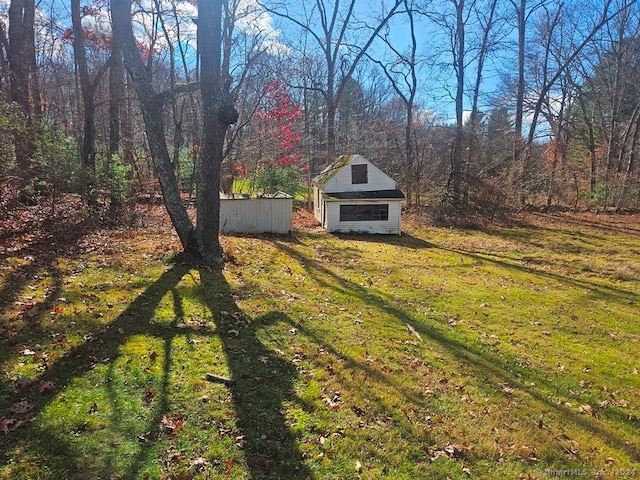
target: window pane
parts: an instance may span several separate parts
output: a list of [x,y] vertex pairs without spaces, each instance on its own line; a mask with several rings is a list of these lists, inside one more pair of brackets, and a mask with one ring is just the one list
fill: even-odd
[[388,204],[365,205],[340,205],[340,221],[388,221]]

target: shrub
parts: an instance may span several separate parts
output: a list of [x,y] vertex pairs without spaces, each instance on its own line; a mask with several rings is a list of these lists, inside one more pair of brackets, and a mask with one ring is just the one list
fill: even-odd
[[293,196],[295,195],[299,186],[300,173],[297,167],[280,167],[275,165],[261,164],[256,168],[252,184],[255,191],[259,191],[263,193],[270,194],[281,191]]

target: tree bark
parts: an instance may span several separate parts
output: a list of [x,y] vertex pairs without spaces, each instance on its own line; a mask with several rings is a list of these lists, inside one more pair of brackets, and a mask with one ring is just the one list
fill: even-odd
[[200,256],[208,263],[219,264],[223,262],[222,248],[219,242],[220,202],[220,184],[221,168],[224,155],[224,143],[228,127],[237,121],[238,115],[230,94],[230,79],[228,71],[228,63],[223,56],[222,48],[225,41],[230,41],[229,37],[223,40],[222,18],[223,10],[226,6],[225,0],[200,0],[198,12],[198,49],[200,53],[201,65],[200,83],[203,107],[203,126],[197,190],[197,222],[196,233]]
[[455,136],[453,148],[451,155],[451,169],[446,194],[455,209],[460,209],[463,205],[464,191],[464,173],[465,169],[464,140],[463,108],[466,64],[465,59],[465,27],[464,16],[465,0],[458,0],[453,2],[456,9],[456,23],[455,44],[457,48],[453,52],[455,61],[454,68],[456,75],[457,82],[455,102],[456,121]]
[[34,0],[11,0],[9,8],[9,23],[8,32],[9,48],[7,52],[10,77],[10,99],[17,104],[26,120],[26,128],[16,130],[14,148],[17,166],[21,176],[21,188],[25,187],[35,174],[32,160],[36,149],[35,136],[35,125],[39,111],[34,104],[35,99],[33,87],[37,72],[31,70],[35,64],[34,35],[34,15],[35,9]]
[[525,68],[526,22],[527,16],[525,11],[526,7],[526,0],[520,0],[518,4],[512,0],[515,10],[517,18],[518,42],[518,73],[516,99],[515,127],[513,158],[513,166],[518,169],[522,162],[520,177],[520,205],[523,206],[526,202],[526,188],[527,168],[526,161],[522,160],[523,156],[523,128],[524,106],[525,78],[524,72]]
[[121,38],[114,36],[111,40],[111,56],[109,74],[109,155],[112,157],[120,153],[121,123],[121,101],[124,89],[124,68],[122,58],[122,53]]
[[145,67],[133,35],[131,20],[131,4],[129,0],[112,0],[111,7],[113,35],[121,37],[125,66],[133,80],[140,102],[151,154],[162,191],[165,206],[185,252],[197,255],[198,249],[194,226],[181,199],[178,185],[164,135],[163,108],[165,99],[154,90],[150,71]]
[[95,192],[96,155],[95,144],[96,131],[95,122],[94,86],[89,74],[84,39],[84,34],[81,23],[80,0],[71,0],[71,6],[73,37],[73,50],[79,78],[82,96],[83,118],[83,136],[81,148],[81,161],[83,169],[83,185],[84,195],[90,210],[98,204]]

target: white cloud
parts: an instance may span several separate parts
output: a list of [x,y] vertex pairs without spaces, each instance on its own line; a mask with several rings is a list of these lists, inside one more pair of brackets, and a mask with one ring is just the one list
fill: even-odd
[[273,19],[270,14],[263,9],[256,0],[240,0],[236,18],[236,25],[244,34],[261,39],[262,46],[269,52],[273,54],[279,54],[288,52],[290,50],[278,40],[282,32],[273,26]]

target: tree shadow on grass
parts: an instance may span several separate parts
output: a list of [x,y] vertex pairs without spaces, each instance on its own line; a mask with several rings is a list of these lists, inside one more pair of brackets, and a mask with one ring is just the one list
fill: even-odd
[[[628,432],[614,431],[607,422],[580,414],[557,402],[545,394],[544,390],[557,391],[557,397],[562,398],[563,394],[553,385],[552,381],[544,371],[532,370],[524,375],[511,374],[505,359],[476,346],[449,335],[444,331],[424,323],[400,307],[371,292],[363,286],[341,277],[321,262],[304,257],[290,246],[284,243],[277,243],[276,246],[292,258],[296,258],[303,264],[310,278],[326,288],[342,292],[350,292],[355,297],[365,299],[368,305],[377,308],[394,317],[403,325],[409,325],[423,337],[437,343],[465,365],[470,373],[496,386],[507,384],[523,392],[539,405],[546,409],[554,411],[568,422],[577,425],[585,431],[602,439],[604,443],[624,453],[635,462],[640,461],[640,451],[636,443],[627,438]],[[377,374],[378,380],[391,385],[410,402],[415,400],[398,386],[392,375]],[[369,369],[366,365],[342,352],[341,355],[352,368]],[[312,338],[318,343],[324,343],[323,339],[305,329],[304,333]],[[606,417],[618,421],[622,421],[615,412],[607,412]],[[627,421],[630,431],[637,422],[637,419]],[[517,269],[521,267],[508,264],[503,266]],[[336,353],[331,345],[325,345],[326,348]],[[531,271],[533,275],[539,272]]]
[[416,237],[404,231],[401,235],[386,235],[362,233],[332,233],[332,235],[343,240],[354,240],[384,245],[394,245],[415,250],[434,248],[436,246],[418,237]]
[[[3,252],[0,256],[0,263],[12,259],[20,259],[20,264],[10,269],[0,277],[0,337],[5,343],[5,347],[26,343],[27,338],[32,344],[41,343],[46,336],[39,319],[40,313],[52,310],[63,289],[62,281],[63,275],[58,266],[60,259],[73,254],[84,237],[95,228],[88,221],[81,221],[70,225],[64,224],[58,225],[50,221],[48,227],[40,227],[46,233],[34,234],[35,239],[21,248],[10,253]],[[34,295],[31,290],[48,281],[52,283],[44,291],[42,300],[28,300],[21,297]],[[6,361],[9,354],[9,348],[0,348],[0,362]],[[17,311],[17,315],[9,317],[8,312]],[[9,234],[18,234],[21,232],[9,232]],[[0,245],[3,240],[0,234]],[[15,307],[22,304],[21,308]]]
[[[29,450],[40,453],[41,458],[47,458],[48,470],[58,472],[65,478],[81,478],[89,472],[82,473],[81,460],[70,443],[62,438],[49,427],[39,425],[37,418],[51,402],[57,398],[58,394],[73,384],[74,380],[83,376],[102,363],[112,365],[120,355],[120,349],[130,337],[137,335],[150,335],[171,343],[171,339],[178,335],[184,335],[185,331],[152,322],[154,311],[158,304],[165,294],[173,290],[189,269],[185,264],[176,264],[163,274],[140,295],[110,324],[102,331],[85,337],[85,342],[76,346],[65,355],[49,365],[37,378],[33,378],[33,387],[25,391],[3,392],[0,414],[8,413],[10,404],[26,399],[33,405],[26,418],[37,420],[30,426],[26,423],[0,438],[0,450],[7,452],[18,444],[28,445]],[[39,392],[37,386],[51,381],[52,389],[43,393]],[[159,397],[160,404],[166,407],[168,403],[165,390]],[[134,460],[130,478],[134,478],[139,462]],[[78,435],[82,426],[70,426]],[[144,457],[144,445],[138,460]],[[165,364],[164,377],[169,374]],[[162,416],[165,412],[159,411],[157,415]],[[151,423],[157,423],[155,418]]]
[[[187,264],[177,263],[164,273],[141,294],[110,324],[102,331],[86,337],[84,343],[75,346],[64,356],[53,362],[37,378],[33,378],[33,387],[26,391],[3,392],[1,396],[0,416],[10,415],[10,404],[26,399],[33,405],[23,417],[13,415],[22,423],[7,434],[0,437],[0,450],[7,452],[18,445],[24,445],[44,459],[47,470],[57,472],[64,478],[86,478],[107,473],[109,462],[99,467],[100,461],[94,461],[90,468],[82,464],[83,459],[68,440],[60,437],[60,433],[38,423],[37,418],[51,402],[77,379],[85,375],[99,365],[106,364],[111,368],[120,354],[120,349],[132,336],[145,335],[161,339],[164,345],[163,388],[156,396],[157,407],[149,422],[150,430],[158,431],[159,420],[167,413],[169,402],[168,398],[167,379],[171,368],[170,349],[174,337],[194,333],[200,335],[213,335],[212,331],[201,328],[194,329],[186,328],[177,329],[172,325],[154,322],[153,317],[155,309],[164,296],[171,291],[177,299],[176,286],[190,269]],[[124,478],[135,478],[152,448],[153,441],[141,445],[138,455],[130,460],[130,467]],[[82,431],[84,425],[70,426],[71,431],[78,435],[91,433]],[[51,382],[51,390],[39,393],[37,386]],[[181,311],[179,305],[174,304],[175,313],[178,317]],[[112,416],[112,423],[121,417],[117,411]],[[10,458],[0,458],[0,466]],[[92,472],[91,468],[101,469],[100,473]],[[109,388],[112,395],[118,395]]]
[[[274,312],[250,321],[237,307],[230,288],[221,272],[200,266],[200,274],[202,302],[211,310],[216,329],[185,324],[183,307],[177,286],[193,269],[192,265],[176,263],[145,290],[109,325],[56,361],[34,379],[34,385],[29,392],[12,390],[10,385],[3,385],[4,392],[0,397],[0,417],[13,416],[23,423],[0,437],[0,450],[9,453],[17,447],[23,453],[30,452],[42,463],[42,467],[61,478],[107,478],[119,472],[119,478],[132,479],[139,478],[143,470],[158,452],[157,444],[163,437],[162,417],[171,415],[171,391],[169,377],[174,369],[172,353],[175,338],[187,335],[219,335],[233,380],[229,388],[234,402],[236,422],[240,435],[237,443],[242,447],[246,465],[253,479],[305,479],[313,477],[304,463],[295,438],[288,426],[283,411],[285,401],[294,399],[293,384],[297,372],[293,365],[260,341],[258,330],[276,322],[291,321],[282,314]],[[99,458],[85,458],[88,452],[79,446],[78,439],[92,434],[86,422],[61,428],[37,421],[45,408],[75,382],[99,365],[107,365],[104,387],[109,399],[109,430],[129,442],[138,441],[136,452],[126,458],[109,459],[111,446],[106,445],[95,453]],[[125,416],[131,407],[121,407],[120,391],[112,385],[118,375],[115,365],[127,340],[138,335],[151,337],[162,343],[161,373],[155,384],[155,395],[146,412],[146,431],[131,432]],[[155,309],[167,294],[172,294],[174,322],[157,322],[154,318]],[[26,398],[33,406],[24,415],[10,415],[10,406]],[[43,394],[39,393],[37,386],[50,381],[56,388]],[[148,386],[142,384],[134,387],[133,395],[141,397]],[[12,461],[9,454],[0,458],[0,467]]]
[[294,382],[297,375],[297,369],[279,353],[268,348],[260,339],[259,330],[279,322],[292,323],[284,313],[272,312],[252,320],[244,315],[235,303],[230,288],[221,272],[204,267],[200,271],[203,300],[212,311],[227,360],[232,382],[229,386],[232,396],[246,464],[254,480],[270,478],[300,480],[311,478],[311,472],[304,463],[295,438],[288,425],[284,414],[285,402],[295,399]]

